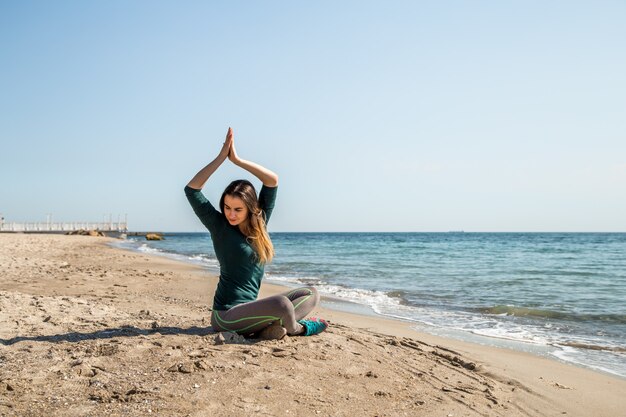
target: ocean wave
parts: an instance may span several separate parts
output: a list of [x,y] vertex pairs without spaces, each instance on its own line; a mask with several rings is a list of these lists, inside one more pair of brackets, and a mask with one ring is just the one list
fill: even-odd
[[626,324],[626,315],[620,314],[583,314],[543,309],[505,305],[497,305],[489,307],[478,308],[474,310],[483,314],[494,315],[503,315],[520,317],[524,317],[553,319],[582,322],[600,322],[608,324]]
[[400,300],[394,297],[390,297],[385,291],[366,290],[357,288],[351,288],[327,284],[325,285],[319,285],[318,290],[322,293],[327,294],[349,301],[370,306],[376,312],[382,314],[381,307],[400,306]]
[[265,279],[279,283],[292,284],[304,285],[308,286],[317,285],[321,282],[318,277],[308,276],[299,276],[281,275],[269,273],[265,273]]
[[163,253],[163,251],[153,247],[151,247],[144,243],[137,247],[136,250],[140,251],[141,252],[153,254],[159,253]]
[[624,366],[624,354],[607,351],[588,350],[566,346],[559,346],[559,348],[552,352],[551,355],[563,361],[580,365],[621,377],[626,378],[626,369]]
[[582,349],[598,351],[604,351],[618,353],[626,353],[626,347],[618,346],[612,346],[592,344],[576,342],[560,342],[553,344],[556,346],[564,346],[578,349]]
[[114,242],[113,246],[124,249],[147,254],[161,256],[180,261],[203,265],[214,270],[219,270],[219,263],[216,258],[204,253],[192,254],[186,254],[165,250],[151,246],[147,243],[133,239],[129,239],[119,242]]

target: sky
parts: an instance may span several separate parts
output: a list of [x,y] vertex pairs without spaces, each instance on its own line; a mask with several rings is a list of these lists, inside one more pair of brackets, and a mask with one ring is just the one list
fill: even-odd
[[[238,155],[279,173],[279,194],[269,232],[343,231],[440,232],[626,231],[626,3],[619,1],[325,1],[305,2],[183,1],[32,1],[0,0],[0,212],[7,222],[44,221],[49,213],[55,221],[95,221],[127,215],[131,231],[205,231],[186,201],[183,188],[196,172],[217,156],[229,125],[234,129]],[[245,177],[260,187],[260,182],[227,160],[211,178],[203,190],[215,206],[227,183]]]

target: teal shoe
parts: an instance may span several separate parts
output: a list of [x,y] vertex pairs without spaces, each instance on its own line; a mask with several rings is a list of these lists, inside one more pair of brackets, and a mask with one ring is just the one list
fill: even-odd
[[321,333],[328,327],[328,323],[325,320],[313,317],[308,319],[297,321],[304,327],[305,331],[303,334],[305,336],[309,336]]

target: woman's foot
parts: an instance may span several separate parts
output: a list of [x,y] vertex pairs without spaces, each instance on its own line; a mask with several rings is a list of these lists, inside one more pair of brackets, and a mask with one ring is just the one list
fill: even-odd
[[313,317],[308,319],[298,321],[298,323],[302,325],[304,329],[303,333],[300,333],[304,336],[309,336],[321,333],[328,327],[328,324],[325,320],[318,318]]
[[259,338],[262,340],[279,340],[283,338],[287,334],[287,330],[283,327],[277,322],[274,323],[260,331],[259,334]]

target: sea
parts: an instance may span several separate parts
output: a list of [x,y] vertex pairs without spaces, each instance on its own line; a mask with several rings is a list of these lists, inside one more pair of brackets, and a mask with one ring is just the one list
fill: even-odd
[[[324,297],[326,306],[337,309],[404,320],[418,331],[489,345],[506,347],[550,357],[626,378],[626,233],[271,233],[276,255],[272,263],[267,265],[265,279],[269,282],[290,286],[315,285]],[[142,237],[131,237],[115,245],[130,250],[160,255],[204,266],[211,273],[220,274],[209,233],[168,233],[163,241],[147,241]]]

